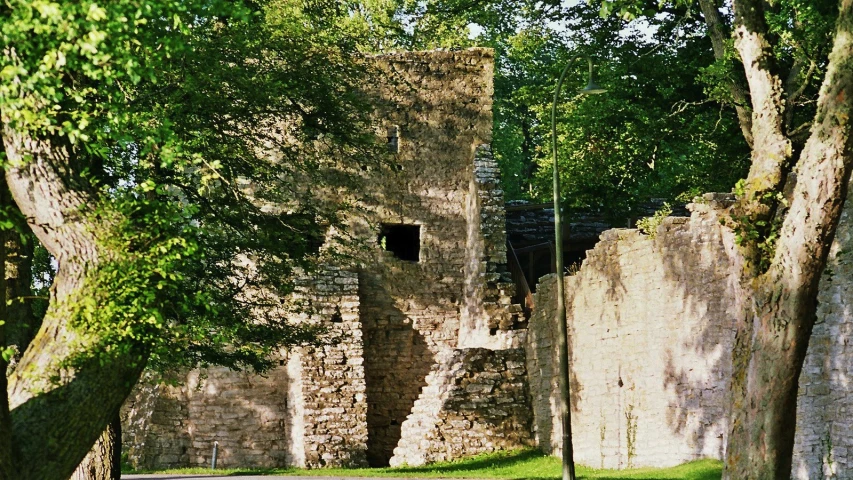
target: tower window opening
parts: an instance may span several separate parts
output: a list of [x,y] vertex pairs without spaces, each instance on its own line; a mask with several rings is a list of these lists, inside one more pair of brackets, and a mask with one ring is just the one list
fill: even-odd
[[420,225],[382,224],[378,238],[378,242],[382,249],[392,253],[399,259],[414,262],[419,262],[420,258]]

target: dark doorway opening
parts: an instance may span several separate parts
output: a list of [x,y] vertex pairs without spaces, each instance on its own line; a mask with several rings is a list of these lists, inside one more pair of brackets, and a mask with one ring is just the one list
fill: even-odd
[[382,224],[378,239],[378,243],[383,249],[392,253],[398,258],[402,260],[417,262],[420,260],[420,225],[390,224]]

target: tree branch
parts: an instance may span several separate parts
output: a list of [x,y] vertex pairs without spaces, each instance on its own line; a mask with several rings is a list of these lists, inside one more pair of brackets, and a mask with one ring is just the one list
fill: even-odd
[[[715,0],[699,0],[705,22],[708,28],[708,33],[712,43],[715,59],[721,61],[725,59],[725,40],[730,34],[722,20]],[[737,79],[733,79],[728,87],[733,100],[741,131],[748,145],[753,147],[752,117],[745,85]]]
[[[806,89],[810,83],[810,79],[816,68],[816,62],[809,60],[802,55],[797,55],[785,83],[785,88],[788,106],[785,115],[785,128],[789,131],[789,135],[795,135],[791,131],[793,126],[795,106],[796,102]],[[808,68],[804,76],[802,73],[803,66],[808,61]]]
[[792,144],[785,134],[785,107],[784,91],[776,60],[769,42],[763,3],[759,0],[734,0],[735,24],[735,44],[743,63],[750,91],[753,109],[752,122],[753,145],[752,164],[747,180],[745,201],[746,213],[751,216],[757,215],[762,216],[772,212],[758,204],[763,193],[780,189],[784,182],[792,153]]
[[801,275],[800,271],[822,266],[838,217],[838,211],[842,205],[853,161],[853,136],[850,132],[853,127],[850,116],[853,111],[853,0],[842,0],[835,39],[824,82],[822,86],[812,130],[796,168],[798,180],[789,213],[783,225],[773,265],[777,269],[784,268],[795,275]]

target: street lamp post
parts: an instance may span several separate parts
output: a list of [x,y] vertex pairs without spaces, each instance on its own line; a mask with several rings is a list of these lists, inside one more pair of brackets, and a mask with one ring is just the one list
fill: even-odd
[[[562,214],[560,206],[561,200],[559,172],[558,165],[556,123],[556,108],[559,94],[565,77],[570,68],[575,64],[578,58],[574,58],[564,69],[556,85],[552,107],[552,116],[553,187],[554,209],[555,241],[555,260],[557,289],[556,293],[557,297],[556,319],[558,326],[558,357],[561,417],[562,421],[562,480],[575,480],[575,471],[573,457],[573,449],[571,439],[571,427],[569,369],[568,341],[563,264]],[[594,84],[592,75],[593,71],[592,59],[589,59],[589,81],[587,87],[582,90],[582,94],[599,94],[607,91]]]

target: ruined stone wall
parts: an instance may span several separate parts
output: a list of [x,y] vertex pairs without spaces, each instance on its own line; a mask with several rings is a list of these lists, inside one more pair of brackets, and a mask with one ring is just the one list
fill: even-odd
[[520,305],[513,305],[511,298],[515,288],[507,269],[506,218],[503,192],[500,187],[500,172],[489,145],[483,145],[477,148],[466,207],[466,216],[468,232],[468,240],[466,248],[467,258],[465,265],[465,304],[462,311],[459,338],[459,347],[487,347],[495,349],[519,347],[518,330],[527,327]]
[[[131,464],[138,468],[172,468],[190,466],[209,466],[215,441],[219,443],[218,465],[223,467],[250,465],[261,467],[281,466],[293,463],[292,435],[287,431],[292,417],[288,409],[288,385],[291,380],[286,367],[275,368],[264,378],[246,373],[236,373],[222,367],[190,372],[181,387],[145,385],[141,387],[154,391],[135,394],[124,408],[123,445]],[[242,393],[250,389],[256,393],[247,399]]]
[[161,468],[209,465],[214,442],[219,442],[218,465],[222,467],[254,467],[364,465],[367,440],[365,390],[362,346],[357,294],[358,282],[356,273],[329,267],[299,286],[300,295],[310,308],[301,321],[325,324],[339,341],[320,347],[297,348],[288,354],[283,352],[278,366],[261,376],[246,372],[236,372],[220,367],[189,371],[178,386],[155,385],[142,381],[123,409],[123,449],[131,463],[138,468]]
[[301,398],[303,438],[305,461],[304,466],[312,467],[333,466],[346,466],[353,467],[366,465],[367,438],[366,415],[367,409],[362,325],[359,314],[358,278],[356,273],[328,265],[323,271],[314,275],[305,287],[305,296],[314,302],[310,317],[302,321],[325,324],[330,330],[330,334],[335,340],[323,346],[294,349],[301,369]]
[[[721,458],[726,428],[724,408],[728,401],[735,312],[729,293],[736,280],[729,255],[733,243],[725,238],[713,209],[706,205],[695,205],[692,218],[666,218],[654,238],[626,229],[608,230],[575,275],[566,277],[571,375],[572,425],[576,461],[593,467],[622,468],[637,466],[669,466],[704,457]],[[557,383],[556,328],[554,321],[554,275],[544,278],[536,295],[536,309],[530,320],[527,349],[530,384],[536,421],[536,439],[545,451],[559,452],[561,437]]]
[[[731,261],[731,239],[720,229],[714,208],[696,204],[690,221],[668,218],[652,240],[632,230],[608,230],[577,274],[566,278],[572,371],[573,431],[576,461],[597,467],[662,466],[701,457],[723,458],[726,412],[736,300],[731,297],[738,269]],[[849,339],[853,331],[853,255],[853,200],[849,194],[819,288],[817,318],[800,379],[792,478],[801,480],[853,478],[853,423],[849,414],[853,407],[853,348]],[[560,432],[556,375],[556,351],[553,296],[554,277],[545,277],[537,294],[537,308],[531,320],[527,348],[537,443],[547,451],[559,451]]]
[[[348,254],[336,257],[345,270],[330,266],[305,288],[304,297],[311,301],[315,314],[299,321],[323,322],[343,335],[339,342],[320,348],[298,350],[287,359],[287,369],[268,383],[237,380],[239,374],[219,374],[209,388],[225,385],[242,401],[266,404],[277,386],[293,393],[293,399],[271,407],[270,423],[279,422],[281,444],[270,447],[291,453],[261,459],[255,448],[220,442],[224,464],[261,465],[387,465],[403,437],[413,441],[423,432],[409,416],[425,419],[426,410],[413,411],[417,403],[441,406],[429,411],[436,430],[444,438],[457,438],[453,453],[473,453],[529,444],[528,422],[518,408],[527,402],[526,385],[518,368],[520,350],[494,353],[494,365],[455,351],[459,347],[517,348],[524,337],[519,306],[511,304],[512,285],[507,282],[503,195],[499,187],[499,172],[491,152],[493,53],[487,49],[390,54],[371,58],[377,81],[364,88],[375,108],[372,118],[380,140],[387,141],[387,151],[378,163],[366,158],[362,165],[346,165],[332,157],[322,161],[324,173],[348,177],[348,182],[317,186],[314,194],[331,203],[350,205],[343,228],[330,229],[325,248]],[[233,405],[214,395],[190,395],[185,387],[158,396],[154,414],[149,417],[166,420],[146,423],[146,431],[187,442],[169,446],[181,457],[175,462],[193,465],[203,464],[201,449],[220,434],[216,430],[200,436],[193,432],[227,424],[230,437],[254,436],[255,425],[222,415]],[[485,385],[494,375],[506,375],[492,394],[462,393],[475,405],[463,415],[473,426],[505,419],[506,427],[477,428],[477,438],[445,408],[457,408],[452,399],[436,403],[428,379],[440,380],[456,366],[458,354],[470,360],[468,381]],[[155,444],[140,455],[139,463],[166,451]],[[450,458],[441,449],[424,453],[431,458]],[[510,393],[517,396],[511,405],[503,405]]]
[[422,465],[426,463],[456,459],[488,452],[533,446],[533,442],[530,434],[532,415],[530,408],[524,350],[520,348],[495,350],[480,348],[454,350],[443,354],[428,376],[422,395],[416,402],[412,413],[403,424],[403,436],[390,462],[392,466],[407,465]]

